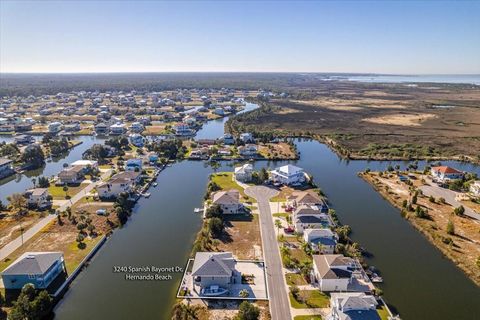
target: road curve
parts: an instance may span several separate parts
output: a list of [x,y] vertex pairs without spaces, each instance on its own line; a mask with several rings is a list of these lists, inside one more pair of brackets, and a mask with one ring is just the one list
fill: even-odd
[[273,220],[269,203],[270,198],[278,194],[277,190],[263,186],[255,186],[245,189],[245,193],[249,196],[257,199],[260,216],[260,224],[263,250],[266,269],[269,303],[271,318],[277,320],[291,320],[290,305],[287,293],[284,276],[282,269],[282,263],[275,233]]

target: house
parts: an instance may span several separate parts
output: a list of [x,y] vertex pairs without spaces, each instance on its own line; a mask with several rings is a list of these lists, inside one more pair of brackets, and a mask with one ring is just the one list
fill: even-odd
[[94,160],[77,160],[71,164],[71,167],[81,167],[84,174],[87,174],[89,170],[89,168],[96,169],[98,169],[98,162]]
[[237,282],[240,273],[235,269],[236,263],[231,252],[197,252],[195,255],[194,262],[192,268],[191,274],[193,285],[194,283],[193,289],[201,295],[209,295],[211,291],[215,291],[223,289],[226,294],[231,285]]
[[316,206],[320,208],[321,212],[324,213],[328,212],[328,207],[324,199],[318,193],[311,190],[305,191],[295,191],[289,196],[287,196],[287,203],[288,207],[295,208],[302,205],[312,206]]
[[61,171],[58,175],[58,180],[60,184],[77,184],[81,182],[83,180],[84,176],[84,168],[81,166],[72,166],[74,167],[69,167]]
[[105,123],[101,122],[103,123],[97,123],[99,124],[95,125],[95,131],[97,135],[107,135],[109,132],[109,126]]
[[315,252],[319,252],[325,254],[333,254],[337,243],[337,235],[328,228],[324,228],[320,229],[304,229],[303,237],[306,243],[309,243]]
[[14,137],[14,142],[17,144],[29,144],[35,142],[35,140],[32,136],[28,135],[18,135]]
[[124,134],[127,130],[126,129],[125,124],[117,122],[117,123],[114,124],[110,126],[110,134],[113,135],[120,135]]
[[80,123],[76,122],[78,123],[74,123],[68,124],[64,126],[64,130],[68,132],[77,132],[81,130],[81,128]]
[[209,155],[209,149],[205,147],[201,147],[203,148],[196,148],[191,150],[190,155],[189,157],[193,159],[208,159]]
[[241,156],[246,157],[253,157],[257,155],[258,151],[258,149],[256,145],[252,144],[246,144],[248,145],[238,147],[238,152]]
[[180,136],[188,136],[193,134],[194,133],[192,129],[190,129],[189,125],[185,123],[179,123],[172,127],[175,132],[175,135]]
[[224,134],[222,138],[220,139],[222,140],[224,144],[229,145],[233,145],[235,143],[235,139],[234,139],[233,135],[229,134]]
[[374,296],[366,294],[362,292],[345,292],[339,293],[333,292],[330,297],[331,311],[327,318],[329,320],[379,320],[381,319],[376,309],[378,304],[377,300]]
[[315,229],[328,228],[333,225],[333,221],[331,220],[330,216],[326,214],[321,211],[320,207],[314,206],[300,205],[293,213],[292,221],[295,226],[295,230],[302,235],[304,229]]
[[255,143],[255,140],[252,134],[250,133],[242,133],[239,138],[240,138],[241,141],[245,143]]
[[223,108],[219,107],[217,107],[215,108],[213,113],[220,116],[224,116],[225,113]]
[[480,197],[480,180],[476,180],[478,181],[475,181],[471,184],[469,189],[472,194],[477,197]]
[[340,254],[325,254],[321,255],[313,255],[313,277],[315,282],[318,283],[320,290],[328,292],[337,291],[348,291],[348,286],[352,283],[353,279],[354,260],[352,258],[346,257]]
[[445,166],[437,166],[431,168],[431,174],[434,180],[437,180],[443,182],[450,180],[462,179],[464,175],[464,173],[455,169],[451,167]]
[[129,140],[131,144],[137,147],[143,147],[144,145],[145,140],[143,136],[137,133],[135,133],[129,135]]
[[57,122],[52,122],[48,124],[48,132],[52,134],[56,134],[61,131],[63,127],[62,123],[55,121]]
[[228,191],[223,191],[215,192],[212,197],[212,203],[220,206],[224,214],[236,214],[242,212],[243,206],[239,200],[240,199],[240,195],[238,190],[230,190]]
[[37,208],[42,209],[49,207],[51,203],[49,195],[48,190],[47,188],[33,188],[35,189],[31,189],[27,190],[24,194],[25,199],[26,198],[28,206]]
[[101,184],[96,188],[98,195],[101,199],[107,199],[117,197],[122,193],[131,193],[136,185],[140,182],[141,178],[141,173],[133,171],[126,171],[113,175],[108,181]]
[[32,127],[32,123],[22,122],[14,125],[14,131],[17,132],[24,132],[31,131],[33,126]]
[[270,175],[271,179],[274,183],[278,183],[286,185],[298,185],[304,183],[306,180],[306,174],[302,168],[289,164],[288,165],[282,166],[270,171]]
[[7,158],[0,158],[0,179],[2,179],[13,174],[14,173],[13,166],[12,167],[13,160],[11,160]]
[[141,172],[142,170],[142,159],[137,159],[133,158],[135,159],[128,159],[125,164],[125,170],[128,171],[137,171]]
[[135,133],[141,133],[145,129],[143,124],[142,124],[139,122],[133,122],[130,126],[130,130]]
[[62,252],[25,252],[8,267],[2,272],[2,278],[5,289],[22,289],[25,284],[32,283],[36,289],[46,289],[60,274],[65,273],[66,275],[66,268]]
[[251,181],[252,177],[253,170],[253,166],[251,164],[247,163],[239,167],[235,167],[234,174],[235,179],[242,182],[246,182]]

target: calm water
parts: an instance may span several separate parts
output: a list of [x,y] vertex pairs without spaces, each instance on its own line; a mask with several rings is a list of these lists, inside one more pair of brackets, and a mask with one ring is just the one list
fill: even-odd
[[476,74],[470,75],[382,75],[348,76],[343,78],[352,81],[366,82],[391,83],[436,83],[471,84],[480,85],[480,75]]
[[[64,164],[73,162],[82,158],[82,153],[91,147],[94,143],[101,143],[105,140],[91,136],[82,136],[80,137],[75,137],[76,140],[81,140],[83,143],[70,150],[62,156],[54,159],[50,162],[46,162],[44,167],[34,170],[28,171],[22,174],[13,175],[0,181],[0,199],[4,204],[7,202],[6,197],[17,192],[22,192],[33,186],[32,178],[40,176],[53,176],[62,170]],[[4,141],[9,142],[10,137],[0,137],[0,141]]]
[[[296,141],[302,158],[295,163],[313,174],[318,185],[325,191],[343,223],[351,225],[354,231],[351,237],[375,255],[368,262],[380,269],[385,281],[383,285],[386,300],[397,308],[404,320],[426,319],[447,320],[475,319],[480,313],[480,289],[476,286],[405,220],[401,218],[398,210],[385,201],[366,183],[357,176],[357,172],[369,167],[374,170],[386,168],[390,164],[406,164],[401,162],[342,161],[325,146],[315,141]],[[194,238],[201,225],[200,216],[193,214],[193,208],[201,205],[208,176],[213,171],[202,162],[182,161],[168,168],[158,176],[158,187],[150,190],[151,198],[140,200],[126,226],[114,234],[93,260],[88,268],[82,272],[55,310],[58,319],[169,319],[171,308],[181,275],[174,273],[174,279],[169,281],[126,281],[123,274],[113,274],[112,266],[184,266]],[[223,124],[226,119],[207,123],[199,133],[200,138],[215,138],[223,135]],[[449,162],[454,166],[480,174],[480,168],[472,165]],[[264,166],[272,168],[286,162],[255,162],[256,169]],[[219,170],[232,170],[231,164],[223,163]]]

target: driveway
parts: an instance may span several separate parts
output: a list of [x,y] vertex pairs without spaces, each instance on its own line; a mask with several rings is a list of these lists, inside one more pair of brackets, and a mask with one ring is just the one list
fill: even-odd
[[[8,256],[23,245],[23,243],[27,241],[40,231],[51,222],[56,219],[56,214],[49,214],[34,225],[20,236],[10,242],[0,249],[0,260],[2,260]],[[92,190],[112,173],[111,169],[103,173],[100,180],[90,184],[80,191],[69,200],[65,200],[67,201],[57,209],[58,212],[65,211],[67,207],[71,206],[82,198]]]
[[263,186],[253,186],[245,189],[245,193],[249,196],[257,199],[260,216],[260,222],[262,242],[266,269],[267,285],[271,318],[277,320],[291,320],[290,305],[288,297],[281,259],[275,232],[274,225],[270,208],[269,199],[278,194],[277,190]]
[[474,212],[471,208],[467,207],[458,201],[454,199],[458,193],[454,191],[448,189],[442,188],[435,184],[435,183],[431,182],[430,185],[419,186],[425,196],[433,196],[437,198],[443,197],[447,203],[456,208],[462,205],[464,206],[465,210],[465,215],[477,220],[480,220],[480,214]]

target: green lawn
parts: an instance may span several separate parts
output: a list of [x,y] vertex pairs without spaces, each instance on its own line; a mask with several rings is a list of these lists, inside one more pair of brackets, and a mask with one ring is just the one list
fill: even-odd
[[289,213],[275,213],[274,212],[273,217],[277,217],[282,218],[286,220],[287,220],[287,218],[289,215]]
[[53,197],[54,200],[64,200],[66,195],[69,195],[71,198],[81,190],[85,188],[88,184],[81,184],[77,186],[68,186],[68,189],[66,193],[63,189],[63,186],[56,186],[52,184],[48,189],[49,194]]
[[308,284],[304,277],[300,274],[291,273],[287,273],[286,276],[286,280],[288,285],[306,285]]
[[294,317],[294,320],[322,320],[322,317],[319,315],[299,315]]
[[305,301],[297,301],[293,296],[291,292],[289,294],[290,301],[293,308],[299,309],[308,308],[325,308],[329,306],[330,300],[329,296],[323,293],[318,290],[301,290],[299,295],[304,297]]
[[220,172],[211,175],[211,181],[215,182],[221,189],[226,191],[234,189],[239,191],[243,198],[245,202],[253,202],[254,200],[246,195],[243,188],[234,181],[233,180],[233,173],[231,172]]
[[305,253],[304,250],[300,249],[292,249],[290,250],[291,254],[291,257],[296,259],[301,262],[305,261],[312,262],[312,258]]

